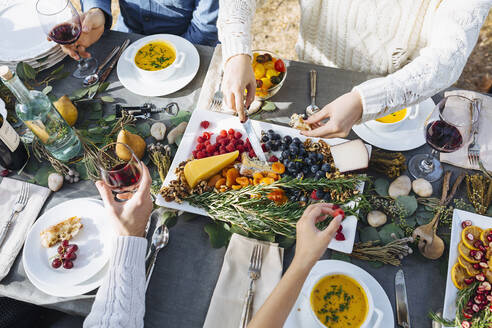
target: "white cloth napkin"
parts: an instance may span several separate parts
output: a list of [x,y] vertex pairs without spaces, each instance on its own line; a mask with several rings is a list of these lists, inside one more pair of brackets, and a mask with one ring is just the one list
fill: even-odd
[[[18,214],[11,223],[9,230],[3,243],[0,247],[0,280],[2,280],[8,273],[12,265],[23,245],[28,232],[32,224],[37,217],[42,207],[50,193],[49,189],[41,186],[30,184],[29,195],[28,201],[23,211]],[[20,192],[23,181],[7,178],[3,178],[0,187],[0,220],[4,221],[9,219],[11,212]]]
[[253,314],[260,308],[280,280],[282,275],[283,249],[278,246],[278,244],[259,241],[235,234],[233,234],[224,258],[223,265],[212,297],[203,328],[232,327],[239,327],[243,307],[250,281],[248,275],[248,271],[251,256],[254,246],[260,242],[263,246],[263,254],[261,272],[261,277],[255,281],[254,289]]
[[[478,143],[481,145],[480,158],[485,168],[490,171],[492,170],[492,97],[475,92],[466,90],[453,90],[445,93],[445,96],[454,95],[460,95],[471,99],[478,98],[482,99],[482,104],[481,113],[479,119]],[[477,170],[479,169],[478,165],[473,165],[469,163],[468,156],[468,146],[474,138],[470,137],[470,141],[457,151],[450,153],[441,153],[440,158],[441,162],[468,169],[473,169]]]

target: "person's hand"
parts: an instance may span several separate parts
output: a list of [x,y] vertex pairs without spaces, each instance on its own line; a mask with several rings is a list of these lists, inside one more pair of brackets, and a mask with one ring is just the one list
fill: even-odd
[[104,31],[105,20],[105,16],[101,9],[97,8],[93,8],[86,12],[80,15],[82,26],[82,32],[78,40],[74,44],[66,45],[61,45],[63,52],[67,54],[75,60],[79,60],[80,56],[84,58],[89,58],[92,56],[85,50],[94,43],[98,41]]
[[302,265],[311,267],[323,254],[326,250],[330,242],[337,231],[344,216],[340,215],[336,216],[324,230],[320,231],[315,225],[317,223],[325,220],[328,216],[332,216],[336,212],[333,208],[333,204],[325,203],[317,203],[307,207],[297,224],[296,239],[297,237],[294,261],[297,263],[302,263]]
[[[251,63],[251,56],[242,54],[229,58],[225,65],[222,85],[222,89],[226,106],[234,110],[238,113],[241,122],[246,122],[245,108],[248,108],[253,101],[255,96],[256,86],[256,82]],[[244,98],[244,90],[247,89],[246,101]]]
[[[327,105],[321,110],[307,119],[305,122],[311,125],[314,129],[310,131],[301,131],[302,134],[309,137],[323,137],[327,138],[342,137],[346,137],[349,133],[353,125],[359,121],[362,115],[362,104],[360,96],[356,90],[339,97]],[[330,119],[324,124],[321,122],[326,119]]]
[[100,194],[106,209],[119,235],[124,236],[134,236],[143,237],[153,206],[153,202],[150,195],[151,178],[147,167],[142,163],[142,176],[138,189],[128,201],[122,202],[115,201],[111,191],[103,181],[97,181],[96,186]]

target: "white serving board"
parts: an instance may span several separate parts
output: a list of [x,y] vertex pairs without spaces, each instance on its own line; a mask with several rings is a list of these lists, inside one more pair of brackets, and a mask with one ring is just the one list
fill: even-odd
[[[193,112],[170,168],[163,184],[166,187],[171,181],[176,179],[175,170],[181,162],[185,161],[191,157],[192,152],[195,148],[197,143],[197,137],[201,135],[205,131],[213,132],[212,141],[220,132],[220,130],[233,128],[234,130],[239,131],[245,135],[245,132],[238,118],[232,115],[197,109]],[[342,222],[343,232],[346,238],[346,241],[337,241],[333,239],[328,248],[351,254],[356,233],[357,219],[355,216],[349,216]],[[271,129],[283,136],[288,134],[292,137],[298,137],[302,142],[309,138],[300,134],[300,131],[292,128],[264,122],[252,120],[252,126],[260,140],[261,132]],[[209,216],[204,209],[190,205],[187,201],[181,204],[174,202],[166,202],[163,197],[159,194],[156,200],[157,205],[205,216]],[[322,139],[330,145],[335,145],[347,141],[346,139],[336,138],[331,139]],[[205,120],[209,121],[210,125],[207,129],[203,129],[199,124]],[[372,149],[370,145],[366,145],[370,155]],[[321,138],[310,138],[315,142]],[[359,191],[363,190],[364,185],[362,183]]]
[[453,266],[457,261],[459,253],[457,247],[460,241],[462,228],[461,223],[466,220],[471,220],[473,225],[477,226],[483,229],[492,228],[492,218],[461,210],[455,209],[453,212],[453,216],[451,232],[450,246],[447,276],[446,287],[443,311],[443,317],[446,319],[454,320],[456,312],[456,298],[458,290],[454,285],[451,279],[451,270]]

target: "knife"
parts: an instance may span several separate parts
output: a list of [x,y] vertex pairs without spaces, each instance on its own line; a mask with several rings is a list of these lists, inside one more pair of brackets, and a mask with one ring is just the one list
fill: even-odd
[[108,77],[114,67],[118,61],[120,56],[130,43],[130,39],[126,39],[121,46],[118,52],[109,65],[103,72],[101,75],[100,79],[100,83],[103,83]]
[[408,309],[408,305],[406,287],[404,275],[403,271],[401,269],[396,273],[395,280],[396,304],[396,308],[398,325],[405,328],[410,328],[410,321]]
[[266,162],[267,160],[263,151],[260,143],[255,133],[251,123],[251,119],[247,118],[246,122],[242,123],[248,137],[251,145],[255,153],[259,160]]

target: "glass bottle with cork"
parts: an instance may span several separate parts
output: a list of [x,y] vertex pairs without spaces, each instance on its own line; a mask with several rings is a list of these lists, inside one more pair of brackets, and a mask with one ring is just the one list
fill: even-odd
[[54,107],[49,99],[44,93],[34,90],[28,90],[16,74],[10,70],[7,66],[0,66],[0,76],[3,82],[12,92],[17,100],[16,107],[16,114],[44,145],[53,157],[61,161],[66,162],[80,155],[82,150],[82,146],[80,141],[73,130]]

